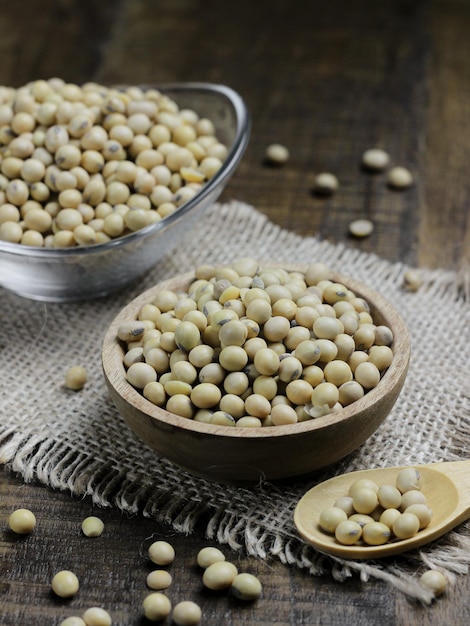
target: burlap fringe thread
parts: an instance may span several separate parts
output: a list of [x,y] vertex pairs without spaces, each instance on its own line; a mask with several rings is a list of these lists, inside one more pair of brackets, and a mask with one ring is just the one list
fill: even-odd
[[[174,490],[160,490],[145,476],[133,475],[109,462],[79,452],[66,443],[36,434],[23,434],[19,425],[0,430],[0,462],[22,475],[26,482],[36,480],[50,487],[82,496],[87,494],[98,507],[115,506],[132,514],[138,513],[166,524],[183,533],[191,533],[198,522],[205,521],[207,538],[261,559],[276,558],[288,565],[294,565],[318,576],[329,573],[340,582],[358,572],[362,581],[374,578],[386,581],[407,595],[425,604],[433,600],[435,594],[420,587],[416,573],[418,566],[433,567],[445,572],[451,584],[456,575],[468,573],[470,561],[470,525],[465,524],[433,545],[391,561],[350,561],[322,555],[299,539],[292,522],[285,522],[280,533],[274,517],[263,520],[256,512],[238,511],[236,504],[228,511],[224,503],[215,507],[203,499],[196,504]],[[213,206],[205,220],[217,215],[217,219],[232,223],[232,257],[236,258],[246,245],[237,246],[237,237],[242,241],[250,234],[251,240],[258,242],[258,258],[263,258],[265,241],[276,244],[279,260],[291,260],[281,252],[295,247],[297,259],[311,258],[311,246],[315,242],[315,256],[334,266],[361,266],[363,276],[354,275],[360,279],[372,272],[376,280],[401,281],[406,267],[400,264],[393,265],[374,256],[313,239],[299,237],[277,227],[251,208],[240,203]],[[470,275],[466,268],[459,273],[423,271],[423,290],[459,301],[470,300]],[[193,260],[186,251],[172,255],[175,268],[198,262],[198,252]],[[225,258],[224,240],[214,241],[213,259]],[[466,424],[460,452],[463,457],[468,454],[466,441],[470,440],[470,427]],[[249,230],[235,228],[234,212],[242,223],[251,222]],[[178,471],[164,461],[165,471]],[[459,459],[459,454],[454,454],[451,460]]]

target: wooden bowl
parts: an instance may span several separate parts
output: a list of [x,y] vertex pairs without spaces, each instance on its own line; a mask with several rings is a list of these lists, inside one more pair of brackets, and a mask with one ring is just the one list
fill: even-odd
[[[117,329],[124,321],[136,319],[142,305],[153,300],[157,292],[163,289],[186,290],[195,275],[191,273],[174,277],[150,288],[132,301],[119,313],[110,326],[103,341],[102,354],[103,371],[112,400],[134,433],[161,456],[196,475],[222,482],[255,482],[261,479],[275,480],[314,472],[335,463],[356,449],[371,436],[391,411],[405,380],[410,356],[410,340],[405,324],[390,302],[379,294],[356,280],[336,274],[332,279],[345,285],[368,302],[375,324],[388,326],[393,332],[393,361],[382,377],[378,385],[349,406],[322,417],[290,425],[255,428],[237,428],[201,423],[171,413],[153,404],[127,382],[123,363],[124,349],[117,337]],[[282,264],[285,269],[305,269]]]

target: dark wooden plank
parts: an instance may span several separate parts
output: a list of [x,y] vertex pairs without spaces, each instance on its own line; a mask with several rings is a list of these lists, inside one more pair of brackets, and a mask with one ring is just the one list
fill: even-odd
[[[26,625],[43,626],[58,625],[66,616],[79,614],[90,606],[101,606],[111,613],[115,624],[131,626],[147,623],[142,618],[141,602],[148,592],[145,582],[146,574],[154,568],[146,557],[146,549],[153,540],[164,539],[172,543],[176,552],[175,562],[169,567],[174,580],[167,593],[174,602],[189,598],[199,603],[204,613],[203,625],[246,626],[316,625],[331,626],[354,624],[365,626],[404,624],[427,626],[432,623],[463,626],[470,621],[470,607],[465,599],[470,591],[470,578],[461,576],[448,593],[448,599],[440,599],[430,609],[411,601],[384,582],[376,581],[363,583],[356,577],[339,584],[328,577],[316,578],[296,568],[285,566],[275,559],[263,561],[233,552],[229,548],[221,546],[227,558],[236,564],[240,571],[248,571],[258,576],[264,587],[262,598],[254,603],[242,603],[225,592],[216,593],[204,589],[201,582],[201,571],[194,562],[199,548],[213,544],[199,532],[186,536],[173,531],[139,515],[132,516],[113,509],[101,509],[93,506],[88,498],[80,499],[36,485],[24,484],[20,478],[0,468],[0,623],[4,626]],[[59,569],[70,569],[76,573],[81,583],[80,591],[73,599],[59,600],[50,591],[50,579]],[[38,522],[35,530],[30,536],[16,536],[8,529],[7,520],[10,513],[19,506],[26,506],[35,512]],[[98,515],[106,523],[102,537],[90,539],[83,536],[80,530],[81,521],[90,514]]]
[[[468,269],[470,262],[470,211],[469,207],[470,183],[466,166],[470,157],[470,144],[468,140],[470,129],[468,104],[470,97],[470,71],[464,60],[470,57],[470,43],[468,35],[468,25],[470,21],[470,5],[465,2],[456,2],[452,8],[444,1],[435,2],[434,10],[429,14],[429,34],[431,41],[428,77],[429,105],[426,137],[422,137],[426,174],[419,232],[419,263],[428,266],[454,266]],[[436,242],[436,232],[440,234]]]
[[92,78],[100,65],[102,52],[109,37],[111,28],[118,9],[119,0],[106,0],[102,2],[65,0],[54,0],[40,5],[32,0],[23,2],[2,2],[0,13],[0,48],[2,52],[2,62],[0,68],[0,84],[18,87],[31,80],[58,76],[70,82],[82,83]]
[[[469,179],[466,171],[470,146],[468,107],[470,84],[470,5],[464,0],[358,0],[236,1],[198,0],[53,0],[44,4],[26,0],[14,3],[0,2],[0,84],[18,86],[36,78],[59,76],[71,82],[138,83],[202,80],[227,83],[243,94],[253,117],[253,134],[245,157],[221,199],[235,198],[256,206],[279,225],[303,234],[314,234],[389,258],[430,267],[459,267],[470,260],[470,230],[468,222]],[[144,579],[149,567],[141,552],[152,536],[171,538],[179,556],[173,567],[175,598],[191,597],[202,603],[206,624],[231,625],[305,624],[374,626],[448,624],[463,626],[470,622],[468,599],[470,582],[464,575],[432,608],[418,606],[382,582],[362,583],[356,578],[340,585],[327,577],[319,579],[273,560],[264,562],[233,554],[229,557],[264,580],[264,598],[253,606],[242,605],[224,595],[203,592],[193,560],[198,548],[208,543],[201,530],[186,538],[139,516],[130,517],[115,510],[98,511],[106,523],[107,533],[99,540],[85,540],[78,530],[79,522],[94,509],[88,499],[80,500],[29,483],[0,471],[0,622],[3,626],[60,624],[61,618],[93,603],[109,607],[119,624],[142,624],[140,606],[145,590]],[[383,175],[373,176],[362,171],[358,161],[363,150],[377,145],[389,151],[395,163],[410,167],[417,179],[414,187],[403,193],[387,190]],[[65,562],[79,572],[83,581],[80,594],[72,601],[57,601],[49,592],[50,575]],[[37,511],[39,526],[33,536],[22,539],[12,535],[5,524],[9,512],[21,505]],[[337,175],[341,185],[336,196],[326,199],[312,195],[314,176],[325,169]],[[267,167],[263,162],[265,147],[276,140],[289,146],[292,159],[282,168]],[[362,241],[350,239],[347,229],[351,218],[370,216],[377,226],[373,236]]]
[[[452,221],[431,194],[427,192],[427,107],[441,87],[432,78],[433,41],[430,34],[429,2],[333,3],[323,5],[277,0],[267,11],[264,3],[239,2],[230,12],[215,2],[173,4],[160,2],[157,10],[147,3],[135,2],[125,7],[114,32],[115,36],[103,58],[99,76],[105,82],[127,81],[209,80],[229,83],[245,97],[253,117],[253,135],[245,158],[222,198],[236,198],[255,205],[280,225],[300,233],[313,234],[375,252],[388,259],[450,268],[464,252],[467,206],[452,202]],[[405,193],[388,190],[383,175],[372,176],[363,172],[358,164],[363,150],[377,145],[389,150],[393,163],[411,168],[417,183]],[[311,194],[315,174],[327,170],[337,175],[342,186],[332,199],[318,199]],[[274,140],[288,145],[292,156],[286,167],[273,169],[263,166],[264,149]],[[360,241],[351,239],[347,231],[350,220],[360,217],[372,218],[377,226],[372,238]],[[443,254],[426,257],[430,227],[434,238],[451,240],[433,247]],[[458,6],[452,11],[447,6],[435,23],[459,18]],[[446,155],[441,151],[433,155],[434,168],[445,167]],[[466,145],[455,124],[451,141]],[[465,102],[455,93],[449,107]],[[420,222],[431,224],[423,235],[419,235]],[[451,257],[445,251],[450,244],[458,249]],[[437,224],[456,224],[447,228],[432,228]],[[454,189],[465,182],[454,179]],[[446,193],[446,185],[441,185],[441,196]],[[433,127],[438,134],[441,126]]]

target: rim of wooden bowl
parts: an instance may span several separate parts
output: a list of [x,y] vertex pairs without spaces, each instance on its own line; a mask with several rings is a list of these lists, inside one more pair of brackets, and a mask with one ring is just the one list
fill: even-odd
[[[185,290],[195,277],[193,272],[187,272],[167,279],[146,290],[127,304],[112,321],[104,337],[102,351],[102,363],[104,375],[107,383],[120,398],[131,407],[169,426],[210,436],[243,439],[264,439],[294,436],[330,427],[372,407],[403,383],[408,367],[410,355],[410,340],[408,331],[402,318],[388,299],[358,280],[336,272],[332,272],[332,280],[343,284],[368,303],[375,323],[387,325],[393,332],[393,360],[376,387],[366,392],[362,398],[343,408],[321,417],[293,424],[258,428],[220,426],[195,421],[172,413],[151,403],[127,381],[123,360],[124,352],[122,344],[117,337],[117,329],[122,322],[136,319],[139,309],[154,298],[156,293],[164,289]],[[262,268],[281,268],[290,271],[305,271],[307,264],[272,263],[259,263]]]

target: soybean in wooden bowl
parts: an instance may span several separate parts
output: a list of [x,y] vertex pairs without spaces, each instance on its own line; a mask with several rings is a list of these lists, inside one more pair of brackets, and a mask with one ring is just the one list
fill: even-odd
[[[352,278],[331,272],[330,281],[343,285],[366,303],[375,325],[388,327],[394,336],[391,345],[393,356],[390,364],[383,372],[377,385],[350,404],[321,416],[289,424],[258,427],[233,427],[202,422],[175,414],[147,400],[143,393],[128,382],[124,360],[127,347],[118,337],[118,329],[126,322],[136,320],[143,306],[154,301],[162,291],[186,292],[195,279],[195,271],[165,280],[142,293],[121,310],[109,327],[103,341],[102,352],[103,371],[112,401],[134,434],[158,454],[193,474],[215,481],[241,483],[283,479],[312,473],[332,465],[354,451],[370,437],[388,416],[399,395],[406,377],[410,355],[410,341],[406,326],[400,315],[386,298],[366,285]],[[267,267],[290,272],[305,272],[306,266],[263,264],[258,273]]]

